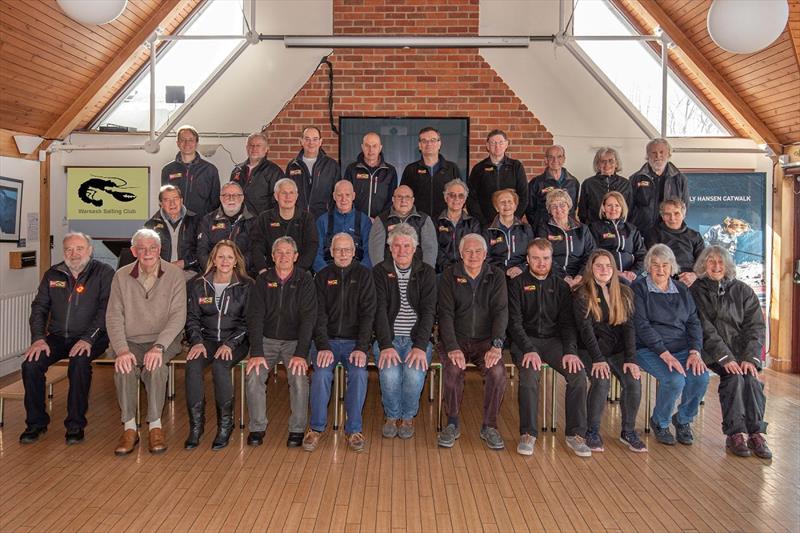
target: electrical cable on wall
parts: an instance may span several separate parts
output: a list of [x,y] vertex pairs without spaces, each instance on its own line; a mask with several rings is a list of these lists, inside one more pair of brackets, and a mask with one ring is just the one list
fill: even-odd
[[326,64],[328,68],[329,90],[328,99],[328,108],[330,128],[338,136],[340,135],[339,131],[335,124],[333,112],[333,81],[334,75],[332,63],[328,59],[329,55],[323,56],[319,63],[318,67],[323,64]]

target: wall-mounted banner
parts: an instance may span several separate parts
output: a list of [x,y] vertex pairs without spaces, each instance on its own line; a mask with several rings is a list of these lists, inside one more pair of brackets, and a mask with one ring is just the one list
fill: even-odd
[[112,220],[146,220],[150,217],[148,213],[149,183],[149,167],[67,167],[67,219],[72,220],[91,220],[95,221]]
[[745,282],[753,288],[765,309],[766,289],[766,249],[764,236],[766,213],[766,173],[688,173],[690,201],[685,224],[701,233],[707,245],[720,245],[729,251],[737,267],[737,278]]

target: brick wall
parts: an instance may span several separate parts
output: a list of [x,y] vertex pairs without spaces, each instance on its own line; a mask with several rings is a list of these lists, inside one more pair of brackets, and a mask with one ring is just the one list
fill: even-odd
[[[504,129],[512,139],[508,154],[523,161],[530,178],[544,167],[543,151],[552,141],[552,135],[484,60],[477,49],[335,49],[329,58],[334,68],[334,119],[337,125],[339,116],[391,116],[470,117],[470,166],[486,157],[485,136],[494,128]],[[478,0],[439,0],[441,5],[418,0],[333,0],[334,33],[342,35],[375,34],[399,35],[478,35]],[[328,110],[328,68],[322,65],[267,127],[270,143],[270,158],[283,167],[299,150],[300,130],[307,125],[317,125],[322,132],[324,150],[334,158],[338,157],[338,139],[330,129]]]

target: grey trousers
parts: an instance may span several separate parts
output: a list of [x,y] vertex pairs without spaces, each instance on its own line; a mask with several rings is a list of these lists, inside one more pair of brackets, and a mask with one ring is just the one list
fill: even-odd
[[[263,340],[264,357],[271,371],[280,360],[286,368],[289,386],[290,412],[288,423],[290,433],[305,433],[308,419],[309,381],[307,375],[293,375],[288,370],[288,363],[294,355],[297,341],[287,341],[265,338]],[[270,372],[260,367],[258,373],[251,371],[246,377],[246,394],[249,418],[248,428],[250,432],[265,432],[268,422],[266,412],[266,387]]]
[[147,371],[143,365],[144,354],[151,348],[152,344],[143,344],[128,342],[129,348],[136,358],[136,363],[132,371],[128,373],[115,372],[114,377],[119,405],[121,410],[121,418],[123,423],[135,418],[137,411],[137,394],[140,380],[144,383],[147,395],[147,422],[152,422],[160,419],[166,396],[168,373],[168,362],[182,351],[180,334],[164,351],[162,365],[152,371]]

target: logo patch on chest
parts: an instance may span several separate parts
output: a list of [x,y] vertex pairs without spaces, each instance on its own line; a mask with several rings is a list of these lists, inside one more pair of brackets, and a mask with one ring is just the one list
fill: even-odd
[[418,169],[417,172],[419,174],[427,174],[427,169]]
[[278,222],[271,222],[269,227],[278,228],[280,227],[280,223]]
[[367,173],[357,173],[355,176],[356,179],[367,180],[370,178],[369,174]]
[[289,175],[292,176],[300,175],[302,174],[302,170],[298,169],[292,169],[291,171],[290,169]]
[[223,222],[220,222],[216,223],[211,226],[211,230],[222,230],[226,229],[226,224]]
[[604,239],[613,239],[615,238],[615,234],[610,232],[606,232],[608,233],[604,233],[600,236]]
[[184,176],[182,172],[177,172],[179,173],[175,173],[169,174],[168,178],[171,180],[178,179]]
[[561,235],[548,235],[548,240],[553,241],[561,241],[563,240],[563,236]]
[[438,227],[438,231],[441,232],[449,232],[450,230],[451,229],[446,226],[441,225]]
[[648,187],[651,185],[649,181],[641,181],[637,183],[637,187]]
[[50,281],[49,283],[49,287],[52,288],[66,288],[66,282],[64,281]]
[[327,280],[327,285],[330,286],[334,286],[338,285],[338,279],[329,279],[331,280]]
[[276,288],[278,287],[278,283],[276,282],[267,282],[267,287],[270,288]]
[[209,304],[213,304],[214,302],[214,297],[208,296],[210,297],[199,297],[197,302],[201,305]]
[[464,277],[455,277],[456,282],[459,284],[468,284],[468,280]]
[[497,238],[493,239],[490,240],[490,246],[494,246],[496,244],[504,242],[504,237],[502,236],[498,236]]
[[532,292],[536,290],[536,285],[525,285],[523,288],[524,292]]

